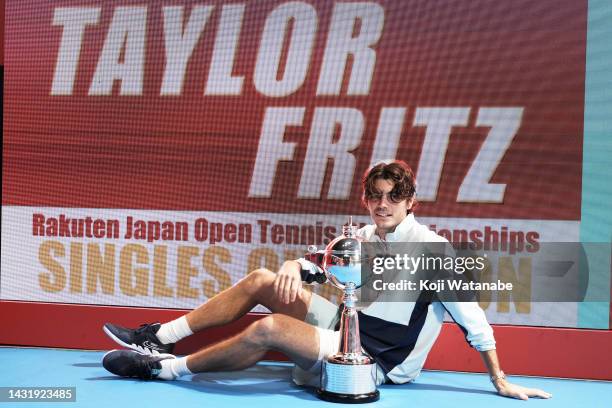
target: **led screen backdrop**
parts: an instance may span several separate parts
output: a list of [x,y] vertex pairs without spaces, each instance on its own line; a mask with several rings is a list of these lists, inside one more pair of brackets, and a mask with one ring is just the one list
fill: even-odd
[[[207,2],[47,1],[6,1],[5,84],[2,219],[2,299],[191,309],[259,266],[276,269],[284,259],[299,257],[310,243],[322,246],[337,234],[349,215],[366,224],[368,217],[360,202],[360,177],[371,164],[393,157],[407,161],[417,172],[418,219],[447,238],[500,246],[502,255],[541,242],[580,241],[588,1],[516,1],[244,2]],[[533,304],[526,308],[492,302],[483,305],[491,322],[572,327],[580,324],[578,303]],[[516,265],[517,280],[530,277]],[[319,288],[328,297],[334,292]]]

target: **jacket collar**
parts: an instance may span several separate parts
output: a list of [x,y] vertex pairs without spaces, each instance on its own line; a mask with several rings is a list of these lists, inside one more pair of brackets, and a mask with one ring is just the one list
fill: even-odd
[[376,241],[395,242],[402,241],[406,240],[410,233],[410,232],[416,223],[413,213],[410,213],[398,224],[393,232],[387,233],[384,241],[376,232],[376,225],[372,225],[367,229],[366,234],[366,239],[370,241]]

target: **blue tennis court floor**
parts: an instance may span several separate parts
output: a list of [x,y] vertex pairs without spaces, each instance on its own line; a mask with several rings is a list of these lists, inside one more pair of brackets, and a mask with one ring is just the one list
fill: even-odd
[[[314,390],[295,386],[290,380],[291,364],[265,361],[245,371],[208,373],[184,377],[177,381],[146,381],[119,378],[107,372],[101,365],[102,352],[93,351],[2,347],[0,351],[0,387],[76,387],[76,402],[0,402],[0,408],[13,406],[20,407],[36,406],[65,407],[174,407],[178,408],[195,407],[263,408],[280,407],[296,408],[322,406],[338,407],[343,405],[324,402],[315,397]],[[414,383],[402,385],[385,385],[380,387],[381,399],[375,403],[361,406],[392,407],[468,407],[473,408],[534,406],[551,408],[555,407],[573,407],[603,408],[612,406],[612,382],[558,379],[512,376],[510,380],[521,385],[540,388],[554,395],[550,400],[531,399],[526,402],[498,396],[484,374],[424,371]]]

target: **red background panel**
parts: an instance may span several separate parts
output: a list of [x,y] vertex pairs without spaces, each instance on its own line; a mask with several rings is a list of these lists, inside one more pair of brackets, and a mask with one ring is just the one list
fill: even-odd
[[[133,4],[123,1],[102,1],[100,23],[86,28],[72,96],[50,96],[50,90],[63,27],[52,25],[54,7],[91,6],[89,2],[73,1],[8,0],[7,5],[6,45],[5,128],[3,163],[3,205],[111,208],[139,208],[304,213],[356,213],[362,211],[359,202],[359,177],[369,164],[381,107],[407,107],[407,115],[397,156],[417,168],[425,130],[411,126],[416,107],[470,107],[472,112],[468,127],[455,129],[451,137],[436,202],[422,203],[419,212],[426,216],[444,216],[580,220],[587,0],[564,2],[562,8],[556,0],[497,2],[485,0],[443,1],[380,1],[386,13],[382,37],[375,46],[377,60],[369,96],[346,96],[347,72],[341,96],[315,96],[334,1],[315,1],[319,26],[305,84],[294,94],[280,98],[262,96],[253,86],[253,72],[265,17],[281,2],[267,1],[247,3],[233,74],[246,77],[241,96],[203,96],[222,2],[210,2],[216,6],[189,63],[181,96],[159,96],[165,58],[161,1],[148,2],[144,88],[142,96],[120,96],[117,82],[112,96],[90,96],[86,95],[116,6]],[[357,163],[350,200],[327,200],[326,194],[331,174],[329,166],[320,201],[296,198],[314,109],[325,106],[358,108],[365,117],[364,137],[354,153]],[[457,191],[489,130],[474,125],[479,107],[525,107],[521,127],[490,182],[508,184],[503,204],[468,204],[456,202]],[[278,106],[305,106],[304,126],[288,129],[284,140],[297,143],[294,160],[280,163],[271,198],[247,198],[265,109]],[[198,1],[182,1],[188,11]]]
[[4,66],[4,25],[5,27],[4,12],[5,8],[4,7],[4,0],[0,0],[0,37],[1,40],[0,45],[0,64]]
[[[0,301],[0,344],[107,350],[118,346],[102,332],[102,325],[108,321],[130,327],[136,327],[142,323],[158,321],[165,322],[183,315],[187,311],[177,310],[93,306]],[[493,325],[501,365],[507,374],[612,380],[612,354],[606,352],[612,342],[612,330],[598,330],[567,329]],[[425,367],[429,369],[480,372],[485,372],[479,353],[468,346],[460,329],[454,323],[445,323],[441,333],[428,357]],[[188,354],[205,345],[213,343],[236,333],[264,314],[249,314],[236,322],[224,327],[203,331],[178,343],[175,352],[179,354]],[[270,353],[268,359],[286,359],[278,353]]]

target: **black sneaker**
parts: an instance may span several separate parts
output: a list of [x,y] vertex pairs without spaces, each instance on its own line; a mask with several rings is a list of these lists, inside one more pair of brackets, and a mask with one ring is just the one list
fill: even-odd
[[153,355],[164,354],[171,354],[174,347],[174,343],[166,344],[160,342],[156,335],[161,325],[160,323],[146,324],[141,325],[138,329],[132,329],[126,328],[109,323],[106,323],[103,327],[104,332],[113,340],[122,346],[136,351],[140,353]]
[[175,358],[175,356],[168,354],[161,354],[154,356],[146,355],[130,350],[112,350],[104,355],[102,362],[104,368],[113,374],[124,377],[133,377],[148,380],[157,378],[161,371],[162,367],[160,361],[167,359]]

